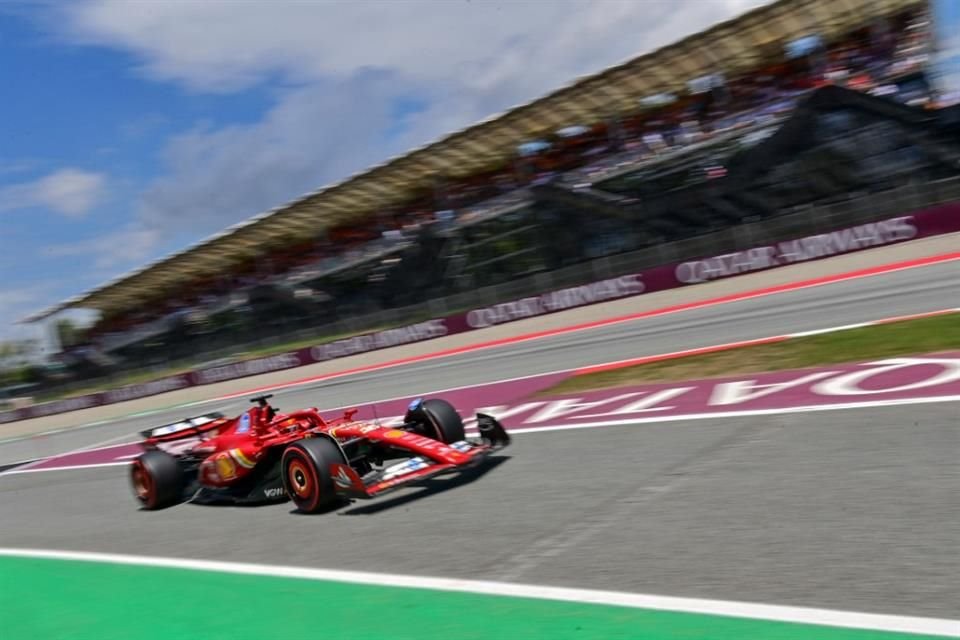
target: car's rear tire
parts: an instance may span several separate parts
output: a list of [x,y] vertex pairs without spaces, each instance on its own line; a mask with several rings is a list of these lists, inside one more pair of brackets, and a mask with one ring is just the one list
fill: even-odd
[[422,401],[418,407],[410,412],[408,419],[418,423],[422,434],[448,444],[465,440],[465,432],[462,418],[453,406],[443,399],[434,398]]
[[284,451],[281,461],[284,488],[299,512],[314,513],[327,509],[339,501],[330,472],[330,464],[348,464],[340,448],[331,439],[323,437],[301,440],[287,447]]
[[151,510],[164,508],[177,503],[182,499],[184,483],[184,473],[177,459],[164,451],[152,450],[146,452],[134,460],[131,470],[131,480],[136,498],[144,509]]

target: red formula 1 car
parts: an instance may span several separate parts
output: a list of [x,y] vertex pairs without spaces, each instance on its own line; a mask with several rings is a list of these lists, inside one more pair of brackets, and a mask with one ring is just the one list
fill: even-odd
[[490,415],[477,414],[480,438],[466,439],[462,418],[451,405],[442,399],[414,400],[409,406],[402,426],[385,428],[375,423],[352,420],[357,410],[349,410],[335,420],[325,420],[314,407],[285,414],[275,412],[266,395],[250,399],[257,405],[235,419],[212,413],[144,431],[144,453],[133,461],[131,478],[135,494],[144,509],[158,509],[188,500],[196,502],[263,503],[292,499],[299,512],[320,512],[344,500],[372,498],[411,482],[472,467],[497,450],[509,444],[510,439],[502,425]]

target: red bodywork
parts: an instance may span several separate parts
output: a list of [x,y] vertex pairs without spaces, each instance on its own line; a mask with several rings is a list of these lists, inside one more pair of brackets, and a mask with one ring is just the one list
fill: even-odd
[[457,448],[407,430],[379,426],[368,422],[352,420],[357,410],[349,410],[335,420],[325,420],[316,408],[273,414],[273,410],[268,406],[252,408],[237,418],[219,417],[197,425],[148,436],[143,443],[146,449],[158,448],[178,456],[189,455],[201,458],[198,479],[201,485],[216,488],[228,487],[248,475],[270,451],[309,437],[330,437],[342,445],[360,439],[403,450],[426,461],[418,468],[403,469],[366,486],[354,469],[348,465],[332,464],[330,471],[338,492],[347,497],[370,498],[406,482],[439,474],[478,461],[494,450],[493,446],[473,442]]

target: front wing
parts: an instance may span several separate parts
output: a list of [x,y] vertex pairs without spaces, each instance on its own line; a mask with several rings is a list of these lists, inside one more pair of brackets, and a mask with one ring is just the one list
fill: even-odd
[[337,494],[344,498],[353,499],[370,499],[414,482],[438,476],[457,472],[478,466],[493,453],[510,444],[510,438],[501,424],[493,417],[483,414],[477,414],[480,438],[464,440],[450,444],[449,447],[463,454],[456,463],[433,460],[424,455],[418,455],[362,477],[351,466],[344,464],[330,464],[330,471]]

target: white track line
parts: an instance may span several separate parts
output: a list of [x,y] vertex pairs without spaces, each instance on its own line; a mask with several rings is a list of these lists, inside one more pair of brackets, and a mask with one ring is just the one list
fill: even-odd
[[858,323],[823,329],[819,329],[799,332],[789,334],[789,338],[796,338],[813,336],[840,331],[862,328],[876,324],[872,322],[861,322],[863,323]]
[[865,613],[824,609],[666,596],[485,581],[272,565],[85,552],[27,549],[0,548],[0,556],[67,561],[75,561],[274,577],[477,594],[494,596],[551,600],[706,615],[724,616],[778,622],[891,632],[960,637],[960,620]]
[[126,439],[139,434],[139,432],[135,432],[127,433],[87,445],[79,449],[68,452],[66,453],[72,453],[92,451],[128,443],[130,441],[120,442]]
[[787,334],[787,338],[798,338],[867,327],[888,324],[908,320],[920,319],[956,313],[960,312],[960,308],[950,308],[931,312],[923,312],[886,318],[878,320],[857,323],[822,329],[798,332]]
[[856,409],[892,407],[919,404],[928,404],[950,402],[960,402],[960,395],[869,401],[845,404],[831,404],[721,412],[698,413],[605,421],[512,429],[507,429],[511,435],[541,432],[572,430],[671,422],[787,414]]
[[[542,335],[537,335],[495,344],[485,344],[452,353],[428,354],[424,357],[396,362],[388,362],[368,369],[338,372],[297,381],[257,387],[250,391],[233,393],[215,398],[211,402],[235,400],[251,393],[281,392],[336,380],[380,372],[385,370],[419,364],[436,360],[511,346],[517,344],[605,328],[612,326],[712,307],[808,288],[804,286],[788,290],[763,293],[741,299],[729,300],[646,315],[617,318],[586,326],[577,326]],[[693,354],[709,349],[723,350],[769,341],[786,340],[811,334],[806,331],[744,340],[647,356],[642,356],[606,364],[617,364],[631,362],[642,363]],[[816,333],[827,333],[861,327],[947,314],[958,312],[960,308],[949,308],[939,310],[884,318],[848,325],[815,330]],[[563,373],[605,366],[599,364],[553,371],[549,373]],[[823,286],[827,282],[806,286]],[[877,273],[855,278],[873,276]]]
[[[568,424],[548,425],[536,427],[507,428],[510,436],[565,431],[685,421],[704,420],[814,412],[863,409],[952,402],[960,402],[960,395],[869,401],[843,404],[830,404],[764,409],[684,414]],[[78,470],[129,465],[130,461],[120,461],[46,468],[32,468],[50,459],[46,458],[29,465],[0,472],[0,476],[68,470]],[[477,435],[479,432],[468,432],[467,435]],[[134,456],[123,456],[128,459]]]
[[[386,363],[383,367],[355,373],[361,374],[409,364],[415,364],[436,359],[554,337],[600,329],[621,324],[704,309],[813,288],[894,273],[906,270],[931,267],[958,261],[960,257],[947,254],[940,259],[922,264],[913,264],[888,268],[882,266],[869,273],[856,272],[827,277],[825,281],[818,278],[789,286],[781,285],[749,292],[666,307],[650,311],[581,324],[550,331],[545,335],[520,336],[501,343],[488,344],[449,354],[429,354],[424,358],[397,364]],[[863,323],[863,326],[887,322],[932,316],[960,311],[959,307],[929,312],[923,312]],[[283,386],[269,386],[264,388],[257,388],[257,392],[283,389]],[[227,399],[245,394],[239,393],[223,397]],[[335,375],[328,379],[334,379],[343,376]],[[322,378],[314,382],[320,382],[329,378]],[[845,327],[825,330],[841,330]],[[784,334],[789,338],[796,334]]]
[[[851,324],[808,331],[733,342],[729,343],[646,356],[582,367],[575,367],[501,380],[495,382],[510,382],[537,377],[576,371],[582,369],[638,360],[655,359],[668,359],[672,357],[679,357],[692,351],[697,351],[708,349],[734,348],[739,345],[746,346],[753,342],[760,342],[765,340],[788,339],[838,331],[917,318],[960,312],[960,307],[948,308],[931,312],[923,312]],[[70,431],[76,431],[91,427],[107,425],[126,420],[193,407],[216,403],[230,402],[251,392],[238,392],[205,400],[195,401],[183,404],[149,410],[79,425],[57,429],[50,431],[0,440],[0,446],[19,441],[37,437],[54,435]],[[385,363],[380,367],[360,372],[351,372],[298,381],[259,388],[256,391],[292,392],[300,388],[346,377],[374,373],[406,364],[415,364],[430,360],[426,359],[402,364]],[[642,321],[648,316],[637,318],[618,318],[608,323],[584,328],[577,328],[571,329],[570,333],[589,330],[632,321]],[[939,262],[934,264],[900,268],[886,272],[857,277],[869,277],[911,268],[919,268],[943,263]],[[432,392],[428,393],[442,393],[457,390],[476,385],[466,385]],[[717,306],[742,301],[738,299],[729,301],[719,302],[709,306]],[[754,297],[762,297],[795,290],[791,289],[783,292],[772,292]],[[702,307],[674,311],[663,314],[678,313],[688,310],[696,310]],[[534,338],[541,339],[565,334],[561,333]],[[385,402],[401,399],[400,397],[376,401]],[[474,351],[481,351],[485,349],[494,347],[479,347]],[[834,283],[830,282],[809,286],[820,286]],[[339,407],[328,410],[335,411],[345,407]],[[90,445],[91,449],[98,445]]]
[[47,468],[16,468],[0,473],[0,476],[36,473],[62,471],[70,471],[120,466],[126,466],[132,463],[129,461],[115,461],[117,462],[99,463],[80,465],[63,466]]
[[[16,466],[12,469],[19,473],[23,473],[52,459],[80,453],[91,452],[102,449],[106,449],[127,444],[135,444],[140,441],[130,441],[127,439],[136,434],[136,432],[132,433],[127,433],[102,441],[75,449],[71,449],[67,451],[56,454],[43,456],[25,461],[23,466]],[[83,468],[81,467],[61,467],[64,468]],[[37,469],[37,471],[43,471],[48,469]],[[0,472],[1,475],[7,472]],[[117,442],[122,440],[125,442]]]
[[[521,381],[529,379],[621,364],[677,358],[711,349],[723,350],[749,346],[766,341],[785,340],[901,321],[956,313],[960,313],[960,308],[948,308],[941,310],[883,318],[875,320],[808,331],[701,347],[580,367],[575,367],[499,380],[479,385],[462,385],[438,390],[426,391],[363,403],[369,405],[397,401],[420,395],[437,395],[476,387]],[[88,451],[126,444],[134,444],[139,441],[125,441],[112,446],[107,443],[123,440],[133,434],[125,434],[108,440],[33,461],[28,467],[39,464],[46,460],[83,451]],[[118,422],[123,420],[166,411],[177,411],[183,408],[223,402],[238,398],[244,394],[233,394],[227,397],[221,397],[124,417],[120,417],[106,422]],[[861,406],[888,406],[884,404],[850,404],[833,407],[829,405],[791,408],[791,411],[810,411],[849,408]],[[299,388],[325,382],[324,379],[297,383],[275,390],[282,393],[294,392]],[[583,427],[560,426],[513,430],[512,433],[523,433],[535,431],[560,430]],[[57,431],[1,441],[0,446],[23,439],[57,434],[71,429],[63,429]],[[722,414],[691,414],[681,419],[702,419],[708,417],[722,417]],[[357,405],[346,405],[321,410],[327,414],[353,407]],[[637,422],[667,421],[680,418],[669,416],[662,419],[645,419]],[[922,399],[915,403],[945,401],[935,399]],[[742,415],[766,415],[762,413],[747,413]],[[776,410],[767,413],[782,413],[786,410]],[[84,426],[93,426],[107,423],[102,422]],[[4,476],[14,471],[0,472]],[[226,410],[225,405],[219,408]],[[27,471],[22,468],[18,472]]]

